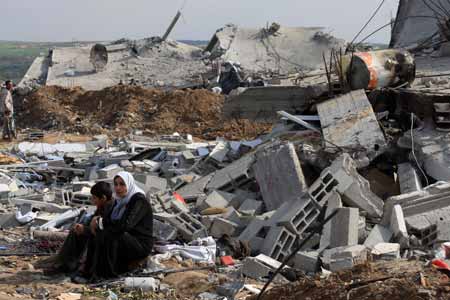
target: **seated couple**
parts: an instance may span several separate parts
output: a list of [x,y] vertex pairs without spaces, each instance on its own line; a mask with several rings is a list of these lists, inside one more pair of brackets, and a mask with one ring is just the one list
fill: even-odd
[[127,172],[120,172],[114,178],[114,196],[109,183],[105,182],[98,182],[91,189],[92,201],[97,208],[93,217],[84,224],[75,224],[70,232],[58,254],[37,263],[35,267],[44,269],[44,273],[50,274],[63,273],[72,274],[75,281],[96,281],[101,279],[115,277],[120,274],[130,271],[136,266],[136,262],[142,261],[151,253],[153,245],[153,217],[152,208],[144,193],[136,184],[132,175]]

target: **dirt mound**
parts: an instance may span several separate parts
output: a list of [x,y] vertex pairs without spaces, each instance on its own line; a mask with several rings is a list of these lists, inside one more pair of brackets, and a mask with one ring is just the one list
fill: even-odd
[[244,139],[253,138],[270,130],[270,124],[257,123],[242,119],[226,120],[222,119],[222,111],[224,98],[206,90],[186,90],[164,91],[133,86],[119,85],[99,91],[85,91],[79,87],[70,89],[54,86],[46,86],[27,96],[23,110],[19,112],[18,123],[21,128],[28,127],[43,129],[56,129],[68,132],[75,132],[96,134],[110,130],[128,132],[132,129],[140,129],[149,134],[171,134],[176,131],[183,135],[189,133],[197,137],[208,139],[214,139],[219,136],[229,139]]
[[[287,300],[307,299],[328,300],[367,300],[380,299],[399,300],[440,299],[450,299],[450,290],[446,286],[442,285],[442,274],[421,262],[417,261],[395,261],[391,262],[383,262],[358,266],[351,270],[334,273],[327,279],[313,278],[304,278],[294,283],[280,286],[276,286],[269,290],[262,296],[262,300],[276,300],[280,299]],[[246,298],[249,300],[257,300],[256,296]],[[433,294],[435,297],[428,297]],[[448,278],[445,282],[448,284]]]

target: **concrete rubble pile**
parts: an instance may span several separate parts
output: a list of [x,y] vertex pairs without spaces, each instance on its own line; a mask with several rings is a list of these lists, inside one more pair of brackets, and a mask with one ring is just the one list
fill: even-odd
[[[400,125],[393,136],[394,120],[379,119],[363,90],[355,90],[316,104],[320,125],[304,122],[305,116],[295,116],[285,112],[273,132],[250,141],[230,141],[219,139],[207,142],[194,142],[192,137],[176,135],[154,137],[136,136],[110,141],[107,136],[96,136],[91,142],[46,144],[37,142],[20,142],[6,154],[21,162],[1,165],[0,198],[5,207],[1,227],[28,226],[33,240],[63,240],[72,224],[93,211],[90,199],[90,188],[97,181],[111,181],[122,169],[131,172],[152,203],[154,215],[154,235],[157,241],[156,252],[171,253],[164,245],[179,244],[182,257],[236,268],[245,277],[261,280],[267,279],[325,218],[336,211],[336,216],[319,231],[311,236],[287,266],[310,275],[323,270],[334,272],[348,270],[372,260],[395,260],[420,256],[427,257],[443,243],[450,240],[448,227],[450,183],[441,181],[418,160],[414,159],[415,153],[396,146],[395,137],[400,143],[404,137]],[[199,241],[214,250],[212,256],[190,255],[191,247],[195,247]],[[241,249],[225,246],[224,239],[240,243]],[[417,156],[422,159],[423,148],[416,148]],[[426,181],[435,183],[422,187]],[[280,274],[277,280],[286,280]]]
[[[434,261],[450,259],[450,161],[447,157],[450,137],[447,125],[450,105],[446,93],[438,95],[420,86],[423,79],[413,79],[424,70],[418,61],[418,74],[413,56],[405,50],[390,49],[381,51],[351,53],[351,63],[342,58],[340,80],[329,74],[326,81],[305,79],[299,84],[265,84],[275,78],[265,79],[261,86],[243,85],[242,78],[227,87],[226,108],[221,113],[231,116],[237,112],[244,118],[274,121],[273,130],[252,140],[229,140],[219,137],[212,141],[199,141],[188,134],[154,135],[131,134],[121,139],[100,135],[88,142],[47,144],[38,142],[22,142],[5,152],[5,162],[0,165],[0,201],[4,206],[0,224],[2,228],[26,227],[30,234],[26,241],[31,255],[37,251],[35,241],[63,241],[72,225],[92,213],[89,188],[99,181],[112,182],[115,175],[122,170],[131,172],[152,205],[154,218],[155,255],[148,258],[147,264],[133,274],[147,279],[139,286],[154,291],[167,291],[172,288],[161,282],[169,272],[161,261],[172,259],[215,268],[214,274],[226,274],[225,284],[216,278],[208,278],[216,286],[195,294],[196,299],[237,299],[237,293],[258,294],[262,283],[272,280],[278,284],[293,282],[311,283],[320,276],[325,279],[359,271],[366,266],[384,266],[385,271],[414,260],[420,267],[414,280],[422,285],[410,299],[422,299],[426,285],[423,272],[432,273],[430,266]],[[254,58],[264,52],[260,43],[266,39],[273,43],[272,48],[284,48],[289,56],[293,46],[279,36],[294,35],[304,47],[307,59],[293,55],[290,59],[309,62],[301,68],[318,71],[322,58],[309,53],[319,44],[322,52],[343,42],[312,29],[290,29],[274,24],[263,30],[248,30],[229,25],[217,32],[206,49],[210,58],[227,61],[228,75],[244,70],[253,74],[263,72],[285,75],[294,72],[286,64],[263,55],[267,64],[260,71]],[[128,51],[135,50],[140,57],[150,57],[156,47],[175,47],[168,41],[126,42]],[[368,278],[341,284],[345,287],[392,279],[393,275],[380,279]],[[397,37],[393,46],[407,43],[409,39]],[[258,45],[253,56],[247,52],[254,43]],[[128,276],[122,284],[135,287]],[[286,266],[274,277],[274,273],[285,262]],[[191,57],[193,49],[185,49],[184,54]],[[45,249],[53,253],[57,246]],[[402,30],[397,23],[394,33]],[[258,288],[247,283],[256,281]],[[432,296],[425,299],[445,299]]]

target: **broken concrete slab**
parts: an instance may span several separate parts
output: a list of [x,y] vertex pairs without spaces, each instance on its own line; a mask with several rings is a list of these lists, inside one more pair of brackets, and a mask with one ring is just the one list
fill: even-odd
[[444,210],[447,214],[448,209],[450,209],[450,183],[438,182],[435,184],[431,185],[420,191],[410,193],[392,197],[386,200],[384,208],[384,212],[382,222],[383,226],[389,224],[393,208],[397,204],[401,206],[403,211],[404,216],[407,220],[407,224],[409,218],[418,215],[422,215],[426,214],[428,219],[431,224],[436,224],[442,218],[446,219],[449,215],[444,214]]
[[387,227],[378,224],[374,226],[364,243],[364,246],[372,250],[374,246],[381,243],[389,243],[393,235],[393,232]]
[[333,248],[347,246],[352,246],[358,244],[358,233],[359,211],[357,208],[337,208],[338,211],[336,215],[331,221],[331,234],[330,243],[329,247]]
[[335,160],[330,167],[323,170],[319,178],[313,183],[309,189],[309,195],[322,206],[326,203],[330,193],[335,190],[344,197],[342,199],[344,203],[352,207],[356,207],[368,213],[369,216],[377,218],[381,217],[383,212],[383,201],[371,191],[369,182],[357,172],[355,163],[348,153],[344,153]]
[[256,179],[260,187],[262,196],[267,210],[273,210],[278,208],[285,202],[290,202],[299,201],[307,191],[307,187],[301,166],[293,144],[288,142],[288,144],[278,145],[265,149],[257,154],[254,169]]
[[330,100],[317,104],[318,113],[320,117],[323,134],[328,147],[363,147],[367,152],[369,158],[374,158],[385,150],[387,144],[384,136],[371,105],[364,90],[357,90]]

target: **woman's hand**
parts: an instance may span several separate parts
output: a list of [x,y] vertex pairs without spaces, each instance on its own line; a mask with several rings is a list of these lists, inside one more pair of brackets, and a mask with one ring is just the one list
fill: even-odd
[[74,228],[73,229],[76,235],[82,235],[84,231],[84,225],[82,224],[75,224]]
[[99,216],[94,217],[91,221],[90,226],[91,233],[94,235],[96,235],[96,228],[97,230]]

